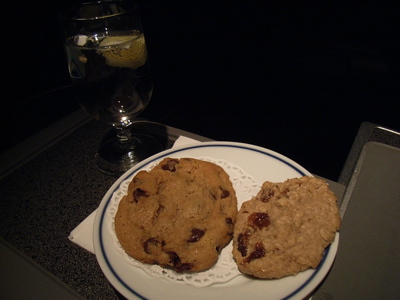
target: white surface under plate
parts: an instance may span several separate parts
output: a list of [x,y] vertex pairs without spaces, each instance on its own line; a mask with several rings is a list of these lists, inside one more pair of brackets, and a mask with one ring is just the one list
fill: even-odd
[[[147,271],[148,265],[139,266],[129,262],[128,258],[116,245],[116,238],[112,226],[113,222],[112,217],[116,206],[115,201],[119,201],[121,197],[117,195],[126,189],[127,181],[140,170],[148,170],[166,157],[171,157],[175,158],[188,157],[211,160],[224,167],[229,175],[235,177],[239,174],[243,174],[243,180],[236,182],[237,178],[233,178],[235,189],[244,182],[245,189],[238,192],[238,206],[253,196],[264,181],[280,182],[287,179],[311,174],[297,163],[276,152],[256,146],[246,144],[229,142],[205,142],[175,148],[156,154],[137,165],[120,177],[109,190],[104,197],[97,212],[94,227],[94,245],[97,259],[104,274],[114,287],[123,295],[129,299],[225,299],[302,299],[308,296],[326,276],[334,260],[337,251],[339,235],[337,232],[335,240],[326,250],[318,268],[276,280],[260,280],[247,277],[233,272],[223,280],[208,283],[202,286],[197,286],[190,282],[170,280],[175,276],[157,276]],[[231,255],[229,250],[223,256]],[[248,189],[248,195],[242,193]],[[231,243],[226,249],[231,249]]]

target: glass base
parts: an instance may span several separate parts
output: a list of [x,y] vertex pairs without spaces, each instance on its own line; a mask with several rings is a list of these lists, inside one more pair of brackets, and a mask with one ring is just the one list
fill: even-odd
[[125,143],[120,143],[115,135],[109,136],[111,135],[106,136],[100,145],[97,154],[96,161],[96,165],[99,170],[109,175],[120,175],[124,173],[141,161],[163,150],[162,145],[158,139],[152,136],[142,133],[135,133],[131,142]]

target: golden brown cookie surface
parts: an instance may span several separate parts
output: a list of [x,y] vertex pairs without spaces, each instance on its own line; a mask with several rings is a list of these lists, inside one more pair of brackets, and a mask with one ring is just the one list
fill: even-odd
[[282,183],[265,182],[256,197],[248,201],[244,202],[238,214],[234,230],[233,247],[233,255],[240,271],[246,274],[261,278],[273,279],[296,274],[309,268],[316,268],[321,260],[324,250],[333,240],[340,225],[340,219],[337,204],[337,199],[325,181],[311,177],[305,176],[303,177],[290,179]]
[[158,264],[164,267],[170,267],[179,272],[206,270],[216,263],[220,250],[231,240],[237,212],[237,203],[236,194],[228,175],[222,168],[212,163],[190,158],[166,158],[150,171],[141,171],[133,179],[129,186],[127,195],[121,200],[115,219],[115,230],[122,247],[132,257],[142,262],[152,264]]

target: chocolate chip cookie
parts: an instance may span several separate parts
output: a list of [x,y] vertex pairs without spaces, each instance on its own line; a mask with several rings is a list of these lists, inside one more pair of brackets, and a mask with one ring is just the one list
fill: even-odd
[[336,197],[325,181],[312,177],[305,176],[303,177],[290,179],[282,183],[265,182],[256,196],[248,201],[244,202],[238,213],[234,229],[233,246],[233,256],[241,272],[250,275],[260,278],[272,279],[293,275],[310,268],[316,268],[320,263],[324,250],[333,240],[340,225],[340,219]]
[[191,158],[166,158],[150,171],[141,171],[134,177],[129,185],[127,194],[120,202],[115,218],[115,231],[121,245],[126,252],[135,259],[144,263],[153,264],[171,268],[178,272],[195,272],[205,270],[214,265],[218,259],[220,250],[230,242],[232,235],[237,213],[237,203],[236,194],[229,177],[224,169],[213,163]]

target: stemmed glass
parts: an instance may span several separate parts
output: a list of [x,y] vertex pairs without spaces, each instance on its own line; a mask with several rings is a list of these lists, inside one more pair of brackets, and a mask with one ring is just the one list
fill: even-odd
[[95,118],[106,121],[112,125],[116,133],[113,137],[103,140],[98,149],[96,166],[102,171],[112,174],[121,174],[145,158],[162,150],[162,146],[154,136],[143,134],[133,134],[132,127],[136,117],[145,109],[151,98],[153,87],[145,39],[137,7],[134,3],[127,1],[113,1],[102,0],[94,2],[82,4],[63,11],[60,15],[61,25],[64,32],[64,41],[70,77],[76,90],[79,102],[83,109]]

